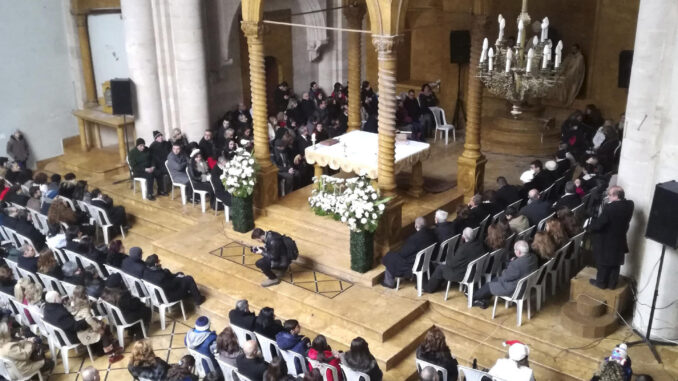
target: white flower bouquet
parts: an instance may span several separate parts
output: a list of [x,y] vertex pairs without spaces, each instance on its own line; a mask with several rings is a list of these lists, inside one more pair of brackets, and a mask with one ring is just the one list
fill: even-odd
[[225,166],[224,171],[220,178],[225,188],[232,196],[236,197],[245,198],[249,196],[253,193],[256,182],[256,175],[258,168],[257,164],[251,153],[242,148],[237,148],[233,157]]
[[351,231],[358,232],[364,231],[374,232],[378,226],[378,222],[385,209],[385,203],[389,200],[385,198],[380,198],[378,190],[373,187],[366,176],[361,176],[349,179],[343,179],[326,176],[314,179],[315,187],[309,200],[310,207],[319,215],[327,215],[348,225]]

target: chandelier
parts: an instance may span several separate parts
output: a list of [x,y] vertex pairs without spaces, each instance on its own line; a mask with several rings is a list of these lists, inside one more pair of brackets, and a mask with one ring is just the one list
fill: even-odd
[[[499,32],[494,48],[488,46],[488,39],[484,38],[477,76],[490,93],[507,100],[513,105],[511,113],[515,119],[522,113],[522,107],[526,106],[528,101],[544,98],[554,86],[560,82],[563,43],[560,40],[554,48],[552,41],[548,38],[548,30],[549,22],[548,17],[544,18],[541,24],[541,34],[530,39],[526,37],[526,27],[530,27],[530,17],[527,12],[527,0],[523,0],[521,13],[517,19],[518,27],[518,35],[514,46],[509,46],[509,42],[504,37],[504,30],[506,21],[501,14],[498,16]],[[551,54],[555,50],[555,57]]]

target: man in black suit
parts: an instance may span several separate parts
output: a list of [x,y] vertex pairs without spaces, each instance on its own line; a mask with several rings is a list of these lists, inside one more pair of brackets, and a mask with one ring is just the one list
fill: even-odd
[[548,202],[540,199],[539,191],[536,189],[530,189],[528,196],[528,204],[521,209],[519,213],[527,218],[531,226],[536,225],[543,219],[552,213],[551,208],[552,205]]
[[196,305],[200,305],[205,301],[205,297],[201,294],[193,278],[182,273],[173,274],[168,270],[161,267],[157,254],[152,254],[145,260],[146,268],[143,274],[143,280],[153,284],[162,288],[169,302],[177,301],[190,296]]
[[482,240],[475,237],[472,228],[466,227],[462,233],[462,242],[452,258],[447,258],[446,263],[435,268],[428,283],[424,289],[427,292],[436,292],[444,281],[447,281],[459,283],[463,280],[468,264],[481,256],[487,252],[483,244]]
[[486,190],[482,196],[482,202],[481,206],[492,216],[496,215],[505,209],[505,207],[497,202],[497,196],[495,195],[498,193],[494,190]]
[[473,305],[484,309],[488,307],[488,299],[492,296],[510,296],[514,292],[519,280],[530,274],[538,268],[538,261],[537,256],[529,252],[529,244],[525,241],[521,240],[514,243],[514,248],[515,258],[510,261],[506,269],[494,280],[485,284],[473,294]]
[[416,232],[407,239],[400,250],[387,253],[382,260],[386,268],[383,281],[382,286],[389,288],[395,288],[395,277],[412,277],[412,269],[418,252],[437,242],[435,234],[431,230],[426,228],[425,218],[421,217],[416,217],[414,224]]
[[254,330],[254,328],[256,317],[254,313],[249,310],[248,301],[244,299],[236,301],[236,308],[230,311],[229,312],[229,318],[230,324],[245,329],[252,331]]
[[435,221],[435,226],[432,230],[436,237],[439,246],[446,240],[457,234],[455,224],[447,221],[448,214],[445,210],[440,209],[435,212],[434,223]]
[[520,192],[520,188],[516,186],[508,184],[506,178],[501,176],[496,179],[498,188],[496,192],[495,198],[496,202],[504,208],[506,208],[508,205],[521,199]]
[[543,163],[539,160],[535,160],[530,164],[530,168],[534,174],[532,180],[524,185],[524,189],[529,189],[536,188],[539,192],[547,188],[552,184],[553,180],[549,174],[543,170]]
[[142,249],[138,247],[133,247],[129,249],[129,253],[128,257],[123,260],[121,266],[121,270],[128,274],[133,276],[139,279],[143,279],[143,275],[146,268],[145,264],[142,260]]
[[557,210],[561,208],[566,207],[572,210],[581,204],[581,200],[580,196],[576,193],[574,184],[572,181],[568,181],[565,185],[565,192],[563,196],[554,203],[553,209]]
[[488,216],[490,215],[490,212],[486,206],[482,202],[482,196],[479,194],[475,194],[471,199],[468,205],[470,209],[470,213],[468,225],[469,226],[474,228],[479,226],[482,221]]
[[36,229],[32,223],[28,221],[28,213],[25,209],[17,210],[13,226],[6,225],[11,228],[17,233],[31,240],[37,251],[41,251],[45,246],[45,236],[41,232]]
[[558,177],[562,177],[569,170],[571,166],[571,162],[567,157],[567,152],[565,149],[561,149],[556,153],[555,160],[557,165],[556,172]]
[[593,220],[590,226],[590,231],[592,235],[593,251],[597,269],[596,279],[591,279],[590,283],[602,289],[608,288],[612,289],[616,288],[620,270],[620,266],[624,264],[625,254],[629,251],[626,236],[634,209],[634,202],[625,199],[624,190],[617,185],[607,190],[609,203],[604,206],[599,217]]
[[260,355],[258,345],[256,340],[248,340],[243,346],[243,353],[236,358],[236,366],[239,373],[251,380],[262,380],[264,372],[267,370],[268,366],[267,364]]

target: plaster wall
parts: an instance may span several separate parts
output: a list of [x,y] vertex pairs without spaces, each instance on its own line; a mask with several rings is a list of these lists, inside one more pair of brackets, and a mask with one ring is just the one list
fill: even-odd
[[71,112],[76,106],[76,92],[71,73],[63,12],[64,2],[49,0],[37,0],[28,2],[20,1],[0,1],[0,49],[3,53],[3,68],[0,72],[0,103],[3,111],[0,115],[0,155],[6,156],[6,143],[12,131],[20,129],[24,132],[31,148],[32,162],[63,154],[62,139],[78,134],[77,123]]

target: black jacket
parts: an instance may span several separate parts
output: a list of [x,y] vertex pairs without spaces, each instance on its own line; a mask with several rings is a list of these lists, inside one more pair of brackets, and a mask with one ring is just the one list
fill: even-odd
[[519,214],[524,216],[528,218],[530,225],[537,225],[541,220],[545,218],[552,213],[551,210],[551,204],[546,201],[540,200],[534,200],[520,210]]
[[619,266],[624,264],[624,257],[628,250],[626,235],[633,215],[634,205],[633,201],[627,200],[618,200],[605,205],[600,216],[591,223],[590,230],[593,234],[592,239],[594,256],[598,264],[608,266]]
[[121,270],[128,274],[136,277],[143,280],[143,275],[146,268],[145,263],[140,260],[136,260],[136,259],[129,256],[122,261]]
[[409,277],[412,273],[412,268],[418,252],[433,244],[437,244],[437,239],[435,235],[430,229],[423,228],[407,238],[400,250],[387,253],[382,260],[387,269],[393,276],[400,277]]
[[181,287],[176,280],[177,276],[171,273],[169,270],[158,267],[147,267],[144,271],[143,276],[143,280],[147,281],[162,288],[170,302],[178,300],[182,298],[186,294],[187,290],[181,288]]
[[258,357],[253,359],[247,359],[243,353],[236,358],[236,366],[239,373],[248,378],[252,380],[262,380],[264,373],[268,367],[267,363],[262,358]]
[[214,140],[206,140],[202,138],[199,143],[199,147],[202,157],[206,162],[207,158],[211,158],[216,159],[217,155],[217,150],[215,145]]
[[458,363],[456,359],[452,356],[448,348],[446,350],[438,352],[425,352],[423,346],[420,345],[416,351],[416,358],[425,361],[444,368],[447,370],[447,380],[457,380],[458,376]]
[[312,141],[310,135],[309,135],[305,138],[300,135],[298,135],[295,139],[295,146],[296,154],[305,155],[305,149],[310,146],[312,145]]
[[571,210],[580,205],[582,200],[578,194],[574,193],[575,194],[567,194],[559,198],[554,205],[553,209],[556,210],[560,209],[562,207],[566,207]]
[[271,324],[265,327],[263,326],[259,317],[257,317],[255,323],[254,332],[263,335],[271,340],[275,340],[278,333],[284,331],[284,329],[280,320],[274,320],[273,324]]
[[473,228],[478,227],[483,220],[489,215],[490,215],[490,211],[488,209],[485,205],[481,203],[481,204],[477,206],[470,209],[470,213],[467,224]]
[[457,231],[455,222],[447,222],[437,223],[432,230],[436,237],[438,244],[439,244],[459,233]]
[[136,366],[128,365],[128,370],[131,375],[137,379],[142,378],[155,381],[164,381],[169,365],[165,361],[158,357],[155,357],[155,366]]
[[23,219],[17,219],[15,224],[12,228],[18,233],[30,239],[33,243],[37,251],[41,251],[45,246],[45,236],[39,231],[29,222]]
[[34,274],[37,272],[37,267],[38,258],[36,257],[25,257],[22,255],[23,256],[19,256],[17,263],[18,267],[19,267],[30,272]]
[[63,330],[71,343],[75,344],[79,343],[77,335],[78,331],[89,329],[89,326],[85,320],[76,320],[66,308],[61,303],[45,303],[43,309],[44,320],[53,325]]
[[267,231],[265,237],[265,250],[263,255],[271,260],[271,268],[286,269],[289,265],[291,261],[288,256],[287,249],[280,234],[273,231]]
[[243,312],[234,308],[233,310],[229,311],[229,321],[231,325],[234,325],[244,329],[250,330],[250,331],[254,330],[255,323],[256,319],[254,312]]
[[162,171],[166,171],[165,162],[172,148],[172,144],[168,141],[164,141],[160,142],[155,141],[150,145],[149,149],[151,156],[152,163],[155,168]]
[[460,282],[463,280],[468,264],[481,256],[487,252],[481,239],[475,239],[474,241],[468,242],[462,242],[452,258],[448,258],[443,268],[443,275],[446,280],[454,282]]
[[106,263],[111,266],[118,268],[120,268],[122,264],[123,261],[129,257],[125,254],[123,253],[117,253],[109,252],[106,256]]

